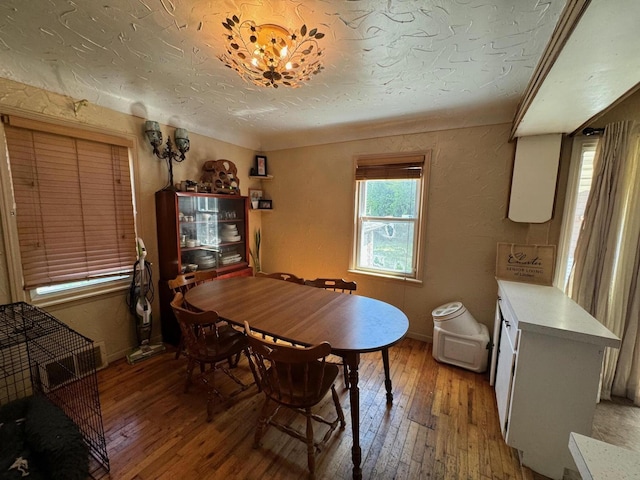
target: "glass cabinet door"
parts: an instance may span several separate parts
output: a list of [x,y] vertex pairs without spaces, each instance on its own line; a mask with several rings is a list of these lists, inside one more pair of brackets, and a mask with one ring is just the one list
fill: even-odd
[[194,195],[194,196],[178,196],[178,212],[181,258],[181,271],[189,271],[215,269],[235,265],[246,261],[245,252],[244,200],[240,198],[224,198]]

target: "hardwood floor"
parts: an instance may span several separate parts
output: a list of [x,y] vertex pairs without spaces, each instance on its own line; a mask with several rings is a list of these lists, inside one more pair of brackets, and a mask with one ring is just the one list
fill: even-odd
[[[176,360],[173,352],[169,351],[132,366],[120,361],[98,373],[103,417],[111,468],[110,479],[290,479],[307,477],[306,452],[304,444],[272,428],[265,434],[262,448],[252,449],[255,423],[264,397],[253,387],[227,403],[217,403],[212,423],[206,423],[205,388],[195,383],[188,393],[183,393],[186,365],[184,357]],[[383,368],[380,353],[363,354],[360,368],[362,466],[364,479],[523,479],[544,478],[520,467],[516,452],[504,443],[498,425],[494,394],[486,375],[435,362],[431,353],[431,345],[412,339],[406,339],[390,350],[391,370],[395,400],[391,409],[386,406]],[[348,393],[339,379],[336,385],[347,420],[347,428],[336,431],[324,451],[317,456],[317,479],[351,479],[351,434]],[[252,379],[247,362],[244,358],[235,372],[245,380]],[[221,373],[215,379],[223,392],[234,388]],[[331,417],[332,401],[328,395],[321,405],[321,413]],[[303,430],[302,417],[287,413],[295,426]],[[325,433],[319,426],[316,436]]]
[[592,437],[599,440],[634,451],[640,452],[640,407],[634,406],[632,401],[624,398],[617,397],[613,397],[610,401],[602,401],[597,405],[594,417]]

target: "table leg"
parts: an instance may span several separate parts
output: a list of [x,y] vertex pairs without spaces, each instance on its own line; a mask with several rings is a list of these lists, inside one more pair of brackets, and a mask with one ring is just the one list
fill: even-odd
[[358,370],[360,355],[356,353],[344,358],[349,368],[350,398],[350,403],[353,443],[352,450],[352,456],[353,468],[352,473],[353,479],[359,480],[362,478],[361,461],[361,452],[359,430],[359,389],[358,385],[359,377]]
[[382,355],[383,363],[385,378],[386,396],[387,400],[387,404],[392,404],[393,401],[392,384],[390,376],[389,353],[387,347],[381,350]]

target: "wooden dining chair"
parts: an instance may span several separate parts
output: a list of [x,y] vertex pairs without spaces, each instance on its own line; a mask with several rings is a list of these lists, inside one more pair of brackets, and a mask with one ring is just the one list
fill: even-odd
[[[317,278],[313,280],[306,280],[305,285],[343,293],[351,294],[353,292],[357,290],[357,285],[355,281],[347,281],[341,278]],[[347,365],[342,358],[339,363],[343,368],[343,372],[345,387],[349,389],[349,378]]]
[[357,285],[355,281],[347,281],[343,279],[339,278],[334,279],[332,278],[317,278],[313,280],[306,280],[304,283],[309,286],[350,294],[354,291],[356,291]]
[[[263,436],[270,425],[287,434],[307,444],[307,458],[308,468],[313,479],[315,474],[315,453],[323,448],[339,424],[342,430],[345,426],[345,418],[333,383],[339,372],[338,366],[326,362],[326,357],[331,353],[331,345],[327,342],[305,348],[276,343],[263,339],[252,332],[249,323],[244,323],[257,382],[266,397],[256,427],[254,442],[254,448],[258,448]],[[292,427],[275,420],[276,414],[282,406],[306,416],[306,431],[304,435]],[[328,420],[311,410],[325,398],[330,389],[337,414],[336,420]],[[313,428],[313,420],[330,426],[320,441],[315,440]]]
[[[215,371],[220,370],[240,386],[226,397],[232,397],[252,386],[244,383],[233,374],[224,364],[229,358],[244,352],[249,360],[248,342],[244,333],[239,331],[221,331],[218,326],[219,315],[214,311],[205,311],[195,312],[186,308],[182,293],[177,292],[171,304],[172,308],[180,327],[185,346],[184,353],[188,360],[186,384],[184,388],[185,394],[192,382],[193,371],[197,363],[201,368],[199,378],[207,387],[207,421],[211,422],[214,396],[224,396],[215,388],[214,379]],[[255,379],[253,364],[249,363]],[[202,368],[209,364],[211,369]]]
[[[182,293],[183,295],[194,286],[201,284],[205,282],[214,280],[217,275],[215,271],[209,270],[211,271],[204,271],[188,272],[177,276],[173,279],[167,281],[168,286],[174,295],[177,293]],[[182,336],[181,337],[176,351],[175,358],[178,359],[184,348],[184,340]],[[187,304],[186,307],[188,310],[199,311]]]
[[168,286],[172,290],[174,294],[178,292],[185,294],[190,289],[195,286],[208,281],[214,280],[218,274],[213,270],[206,270],[202,271],[189,272],[178,275],[173,279],[167,281]]
[[296,276],[296,275],[284,272],[267,273],[263,272],[257,272],[255,276],[261,277],[270,278],[287,281],[298,284],[304,284],[304,279]]

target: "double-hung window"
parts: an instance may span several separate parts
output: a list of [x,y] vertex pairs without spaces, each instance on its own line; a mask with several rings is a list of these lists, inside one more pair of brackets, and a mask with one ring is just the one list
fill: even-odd
[[129,150],[133,145],[129,139],[12,116],[3,116],[4,129],[14,204],[11,214],[15,219],[18,245],[12,245],[12,251],[19,251],[19,266],[12,270],[22,274],[21,281],[14,282],[30,295],[31,300],[53,291],[69,291],[107,281],[127,279],[136,258],[136,248],[133,201]]
[[365,156],[357,158],[355,175],[356,185],[354,241],[351,270],[355,272],[388,277],[419,280],[421,276],[422,244],[424,217],[424,193],[428,178],[429,153],[387,156]]
[[574,254],[585,212],[587,200],[591,189],[595,154],[598,141],[597,137],[583,137],[574,138],[573,150],[565,200],[565,205],[556,273],[556,283],[559,288],[565,290],[573,266]]

